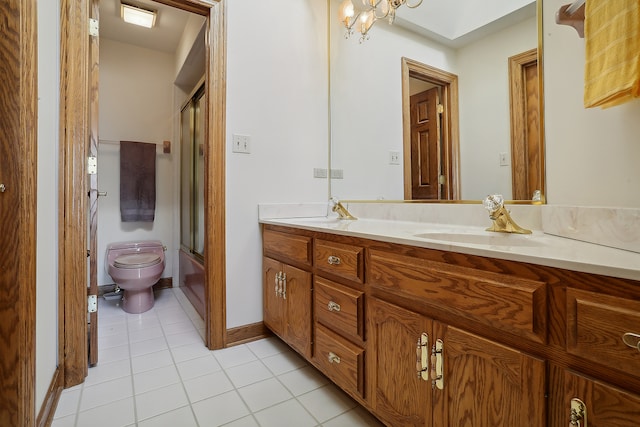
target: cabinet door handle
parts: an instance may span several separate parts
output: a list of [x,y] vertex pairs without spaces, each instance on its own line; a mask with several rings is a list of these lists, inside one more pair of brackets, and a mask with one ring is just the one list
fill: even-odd
[[341,306],[337,303],[333,301],[330,301],[328,304],[328,310],[331,312],[335,311],[336,312],[340,312],[341,308]]
[[275,276],[275,294],[278,298],[280,295],[280,284],[281,276],[280,278],[281,272],[278,272]]
[[339,265],[341,264],[341,260],[339,257],[332,255],[328,257],[327,262],[331,265]]
[[281,294],[284,300],[285,299],[286,301],[287,285],[287,280],[286,273],[282,273],[281,279],[282,287]]
[[334,363],[339,364],[341,361],[340,357],[335,354],[336,353],[330,352],[328,354],[328,359],[329,363]]
[[416,350],[416,365],[417,377],[425,381],[429,381],[428,368],[428,347],[429,349],[428,341],[429,339],[427,333],[422,333],[417,341]]
[[569,427],[587,427],[587,417],[586,406],[583,401],[577,398],[572,398],[570,406],[570,420]]
[[639,352],[640,350],[640,335],[634,333],[628,332],[624,334],[623,333],[622,339],[625,345],[629,346],[627,347],[636,348]]
[[433,389],[437,388],[442,390],[444,385],[443,372],[443,341],[438,338],[432,348],[431,359],[431,371],[432,387]]

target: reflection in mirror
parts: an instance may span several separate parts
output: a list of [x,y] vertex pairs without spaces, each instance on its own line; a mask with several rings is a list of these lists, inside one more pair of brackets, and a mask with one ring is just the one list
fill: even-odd
[[[364,44],[344,37],[344,29],[336,17],[337,3],[331,2],[331,165],[332,171],[331,194],[342,199],[409,199],[480,200],[488,194],[503,194],[506,199],[531,200],[535,193],[544,199],[544,162],[537,78],[538,23],[535,0],[515,2],[519,8],[453,40],[424,28],[419,33],[414,31],[419,23],[406,23],[411,14],[424,8],[431,12],[430,18],[440,23],[451,18],[462,19],[462,13],[433,17],[441,8],[426,0],[421,7],[407,12],[392,25],[375,25]],[[411,96],[432,88],[439,99],[434,108],[444,111],[427,130],[411,127]],[[509,59],[530,55],[534,52],[535,69],[526,61],[516,62],[516,69]],[[413,191],[416,183],[432,186],[425,196]],[[411,142],[412,134],[435,154],[429,157],[416,141]],[[426,105],[417,101],[415,114],[428,113]],[[511,171],[528,171],[523,179]],[[436,132],[434,143],[426,143],[432,132]],[[414,86],[423,85],[419,92]],[[452,28],[458,24],[448,21]]]

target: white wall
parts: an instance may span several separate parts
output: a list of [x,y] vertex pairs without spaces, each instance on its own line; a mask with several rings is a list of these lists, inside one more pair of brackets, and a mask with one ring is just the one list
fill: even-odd
[[[510,114],[508,58],[538,47],[537,19],[534,17],[490,35],[457,51],[457,74],[459,78],[460,156],[461,182],[461,199],[478,199],[489,193],[502,194],[509,199],[512,192],[510,141]],[[507,153],[509,165],[501,167],[498,156],[501,152]]]
[[59,94],[59,59],[60,55],[59,28],[59,0],[37,2],[38,21],[38,100],[37,197],[36,300],[36,337],[35,408],[38,414],[58,364],[58,314],[57,310],[58,302],[57,282],[58,272],[58,237],[57,216],[58,176]]
[[544,0],[544,72],[547,187],[548,203],[553,204],[589,206],[640,207],[640,139],[640,99],[623,105],[604,110],[598,108],[586,110],[583,106],[584,42],[571,27],[555,24],[555,13],[566,0]]
[[[285,0],[234,0],[228,2],[227,65],[227,127],[226,184],[227,328],[262,321],[261,239],[256,204],[263,202],[317,201],[329,199],[327,179],[313,179],[313,167],[328,167],[327,104],[327,83],[326,2],[322,0],[293,1]],[[231,142],[233,133],[251,136],[251,154],[231,153]]]
[[[104,256],[107,244],[118,241],[158,239],[167,246],[166,266],[162,277],[172,277],[176,233],[174,217],[176,213],[175,196],[178,186],[174,165],[179,160],[179,140],[174,139],[174,95],[173,82],[175,75],[175,60],[174,55],[142,48],[108,39],[100,39],[100,68],[99,131],[100,140],[99,151],[98,184],[100,191],[106,191],[108,195],[99,199],[98,220],[98,285],[114,283],[104,269]],[[121,223],[119,206],[120,166],[119,145],[113,143],[121,140],[148,142],[160,144],[156,151],[156,212],[154,222]],[[164,140],[172,141],[171,154],[163,154],[161,147]]]

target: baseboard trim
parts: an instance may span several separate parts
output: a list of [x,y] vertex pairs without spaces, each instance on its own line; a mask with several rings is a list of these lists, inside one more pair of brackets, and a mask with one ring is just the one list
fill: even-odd
[[262,322],[255,323],[233,328],[227,329],[227,347],[238,345],[268,337],[273,335],[271,331]]
[[45,398],[38,414],[36,421],[36,426],[41,427],[51,426],[53,420],[58,402],[63,389],[63,378],[60,366],[58,366],[53,375],[52,380],[45,396]]

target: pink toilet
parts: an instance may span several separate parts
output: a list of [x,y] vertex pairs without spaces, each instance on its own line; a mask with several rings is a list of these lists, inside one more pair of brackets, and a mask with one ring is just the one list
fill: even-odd
[[122,307],[125,312],[137,314],[142,313],[152,308],[154,304],[154,298],[152,287],[160,278],[165,268],[165,249],[161,241],[133,241],[129,242],[112,243],[107,246],[105,267],[108,273],[117,285],[124,290]]

